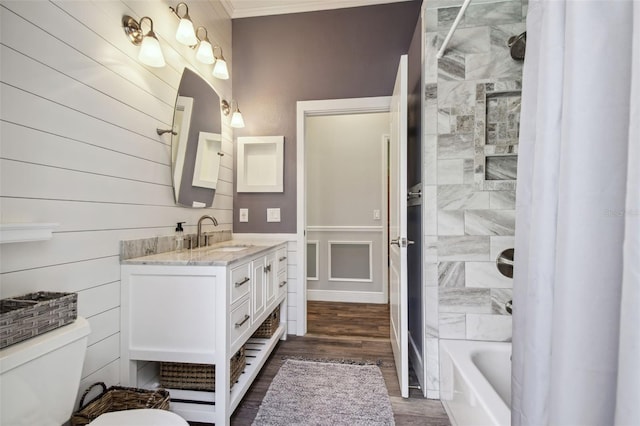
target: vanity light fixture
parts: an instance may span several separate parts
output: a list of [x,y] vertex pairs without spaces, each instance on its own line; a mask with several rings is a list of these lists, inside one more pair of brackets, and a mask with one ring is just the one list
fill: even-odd
[[[153,30],[153,23],[152,19],[146,16],[141,18],[139,22],[130,16],[124,15],[122,19],[124,30],[131,42],[135,45],[141,47],[137,58],[144,64],[153,67],[163,67],[166,65],[159,42]],[[150,31],[143,35],[142,24],[144,20],[148,20],[150,27]]]
[[[224,115],[228,116],[231,112],[230,127],[237,128],[244,128],[245,124],[237,102],[232,100],[230,104],[227,100],[222,100],[221,104],[221,108]],[[235,102],[236,106],[232,114],[231,111],[231,105]]]
[[216,48],[220,50],[220,56],[218,57],[214,54],[215,62],[212,74],[214,77],[225,80],[229,78],[229,75],[227,65],[222,53],[222,48],[216,45],[213,49],[215,53]]
[[199,43],[196,52],[196,59],[205,64],[213,64],[216,60],[214,55],[212,46],[208,38],[208,33],[205,27],[199,26],[196,30],[196,37],[199,30],[203,29],[205,33],[203,40],[198,37]]
[[[170,9],[180,20],[176,34],[176,40],[182,44],[189,46],[194,46],[198,44],[198,40],[196,36],[196,31],[194,30],[194,26],[188,12],[188,6],[183,2],[179,2],[175,9],[169,6]],[[185,10],[184,15],[180,16],[179,11],[180,6],[184,6]]]

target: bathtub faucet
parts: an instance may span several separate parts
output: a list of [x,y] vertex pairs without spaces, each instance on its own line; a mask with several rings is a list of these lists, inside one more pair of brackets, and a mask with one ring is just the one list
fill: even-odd
[[[213,222],[214,226],[218,226],[218,223],[215,217],[208,215],[204,215],[198,220],[197,224],[196,247],[200,247],[201,243],[201,237],[202,223],[205,219],[209,219]],[[205,241],[205,246],[207,245]]]

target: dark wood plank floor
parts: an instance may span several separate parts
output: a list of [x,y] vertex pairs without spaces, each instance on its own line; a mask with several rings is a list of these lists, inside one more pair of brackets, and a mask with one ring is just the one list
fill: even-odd
[[388,305],[354,304],[342,304],[322,302],[308,302],[308,328],[309,334],[303,337],[289,335],[287,340],[279,343],[231,418],[231,425],[236,426],[249,426],[253,421],[271,382],[286,358],[291,357],[313,359],[343,359],[379,362],[393,407],[396,425],[419,425],[450,426],[450,422],[440,402],[423,398],[421,391],[412,388],[409,399],[402,399],[396,374],[391,345],[389,339],[389,318]]
[[376,338],[389,338],[390,333],[389,304],[350,303],[307,301],[307,331],[310,335],[363,337]]

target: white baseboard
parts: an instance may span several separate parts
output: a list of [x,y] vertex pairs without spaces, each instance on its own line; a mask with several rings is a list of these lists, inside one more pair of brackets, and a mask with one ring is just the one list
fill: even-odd
[[367,303],[386,304],[387,300],[382,292],[369,292],[347,291],[317,290],[313,290],[307,289],[307,301],[314,301],[344,302],[355,303]]

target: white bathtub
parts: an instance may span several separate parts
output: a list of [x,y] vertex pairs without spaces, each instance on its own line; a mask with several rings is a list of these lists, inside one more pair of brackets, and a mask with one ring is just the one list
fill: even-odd
[[511,380],[511,343],[452,340],[441,339],[440,344],[440,394],[442,402],[454,426],[483,426],[487,425],[510,426]]

